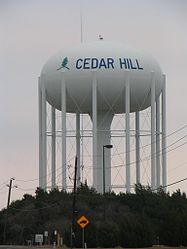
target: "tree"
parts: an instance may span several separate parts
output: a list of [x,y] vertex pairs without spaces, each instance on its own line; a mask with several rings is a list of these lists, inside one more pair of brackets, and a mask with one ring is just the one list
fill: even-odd
[[103,247],[105,248],[110,247],[108,248],[113,247],[119,246],[119,228],[117,224],[113,222],[104,222],[102,223],[98,223],[97,226],[97,246],[99,247]]

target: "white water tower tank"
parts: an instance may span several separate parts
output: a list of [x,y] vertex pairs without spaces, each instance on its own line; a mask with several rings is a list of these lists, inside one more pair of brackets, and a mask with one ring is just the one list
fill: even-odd
[[[103,180],[102,169],[102,149],[104,145],[110,144],[110,131],[111,123],[115,114],[126,113],[127,119],[126,126],[126,137],[129,137],[126,144],[127,156],[128,159],[128,150],[130,150],[130,134],[129,112],[140,112],[153,104],[153,96],[155,101],[159,98],[164,86],[163,73],[157,61],[151,56],[137,50],[129,48],[124,44],[112,42],[106,42],[102,40],[97,42],[76,45],[67,47],[49,59],[44,66],[41,73],[41,78],[45,89],[46,99],[53,107],[59,110],[65,108],[65,112],[72,113],[85,113],[90,115],[93,123],[93,186],[100,192],[102,192],[102,184]],[[111,186],[111,164],[110,151],[106,150],[106,165],[108,165],[106,172],[106,189],[109,190]],[[128,192],[130,187],[130,168],[126,165],[126,183]],[[153,127],[151,132],[152,136],[152,141],[155,134]],[[154,186],[155,173],[153,171],[152,180]],[[154,81],[154,90],[151,89]],[[65,84],[63,89],[61,83]],[[127,91],[127,81],[129,85]],[[153,114],[154,116],[154,108],[152,108]],[[65,151],[63,157],[66,157]],[[129,166],[129,158],[127,164]],[[64,144],[64,151],[66,147]]]

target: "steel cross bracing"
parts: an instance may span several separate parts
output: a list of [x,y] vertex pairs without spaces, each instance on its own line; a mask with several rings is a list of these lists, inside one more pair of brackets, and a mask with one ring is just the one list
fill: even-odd
[[[124,179],[124,168],[125,166],[124,157],[121,161],[122,166],[118,168],[116,168],[114,174],[113,165],[115,169],[115,167],[115,163],[113,163],[114,160],[115,162],[116,157],[119,157],[120,153],[124,155],[124,151],[120,152],[120,147],[119,149],[120,144],[119,142],[119,145],[115,145],[117,141],[115,143],[115,138],[122,138],[122,139],[126,137],[125,133],[126,129],[111,129],[111,135],[112,143],[117,148],[114,153],[112,153],[112,170],[113,174],[112,181],[112,189],[126,189],[126,185]],[[76,118],[75,115],[70,115],[66,115],[69,116],[67,120],[68,126],[71,124],[71,129],[67,129],[66,133],[66,137],[69,138],[76,138],[76,130],[74,126],[72,125],[75,121]],[[145,178],[141,180],[144,181],[150,182],[150,178],[146,172],[147,171],[149,171],[150,164],[150,160],[145,162],[142,161],[143,178]],[[81,130],[81,138],[86,138],[91,140],[93,136],[92,135],[92,131],[93,130],[89,129],[89,125],[87,125],[87,130]],[[88,167],[84,166],[84,170],[81,173],[81,177],[83,173],[86,177],[80,179],[83,183],[85,179],[87,179],[90,174],[91,168],[91,162]],[[149,129],[145,129],[145,123],[147,122],[143,122],[144,129],[139,130],[139,136],[142,137],[150,137],[150,131]],[[67,171],[69,174],[67,178],[71,178],[73,174],[73,167],[71,164],[67,164]],[[71,145],[70,145],[72,153],[75,153],[75,140],[73,141],[69,141]],[[46,131],[47,137],[52,138],[52,132],[50,131],[50,127],[51,123],[49,121],[48,125],[49,127],[47,133]],[[131,128],[130,133],[131,138],[135,138],[136,134],[136,130]],[[57,130],[56,131],[56,138],[60,139],[61,137],[61,130],[59,129]],[[67,189],[71,189],[72,185],[71,180],[67,186]],[[50,185],[50,179],[49,177],[48,182],[49,184],[47,188],[48,189],[52,188],[53,185]],[[56,146],[57,148],[58,153],[57,154],[59,153],[61,149],[59,148],[60,144],[59,142]],[[85,152],[85,162],[87,157],[91,158],[91,152],[90,155],[86,155],[87,153]],[[143,152],[142,157],[146,157],[149,153]],[[117,183],[119,179],[120,178],[123,183],[119,184]],[[142,115],[143,119],[145,119],[148,115],[147,113],[146,115]],[[141,150],[145,149],[143,144],[141,144]],[[57,173],[58,177],[60,179],[59,173],[59,169],[57,169]],[[59,182],[59,180],[58,181],[58,187],[61,188],[62,186]],[[119,115],[117,115],[116,119],[117,120],[119,120]],[[135,186],[131,184],[131,189]],[[132,182],[135,182],[135,179],[133,179]],[[116,127],[118,126],[116,120]],[[92,142],[88,141],[87,144]],[[133,148],[132,151],[134,150],[135,152],[135,148]],[[91,184],[91,179],[89,181]],[[50,161],[48,158],[48,162]],[[147,165],[145,164],[143,163],[147,163]],[[49,171],[50,167],[48,167]],[[117,177],[117,181],[116,183],[116,179]],[[49,145],[50,147],[50,142]],[[134,171],[133,174],[134,176]]]
[[[91,165],[93,158],[91,151],[92,146],[90,140],[96,140],[96,133],[104,132],[95,126],[94,130],[90,123],[86,130],[83,124],[84,118],[82,114],[82,126],[77,129],[81,132],[77,132],[76,125],[72,126],[72,121],[68,122],[66,110],[65,97],[66,99],[65,82],[62,76],[62,95],[63,99],[61,116],[59,115],[61,125],[54,121],[55,115],[58,116],[53,107],[52,109],[51,120],[48,120],[49,116],[47,113],[46,104],[46,95],[45,88],[43,84],[44,78],[39,80],[39,129],[40,167],[40,187],[46,189],[50,184],[47,176],[51,166],[47,167],[45,166],[51,162],[52,166],[51,174],[52,184],[52,188],[62,185],[65,190],[68,186],[67,179],[71,179],[72,172],[70,172],[71,167],[68,167],[73,159],[77,149],[79,147],[79,153],[82,159],[82,165],[79,161],[79,179],[83,180],[91,174],[84,174],[85,178],[81,177],[80,167],[82,167],[82,174],[92,168],[86,165]],[[117,155],[123,155],[123,160],[121,156],[121,166],[129,170],[126,170],[126,180],[122,183],[129,192],[133,182],[136,183],[142,181],[142,176],[149,174],[146,172],[150,166],[147,159],[147,164],[144,169],[144,172],[140,172],[140,165],[144,165],[144,160],[141,159],[142,155],[140,154],[146,154],[146,149],[150,154],[150,149],[144,147],[142,139],[152,137],[151,143],[149,142],[151,149],[152,172],[151,179],[151,183],[148,181],[154,189],[161,181],[160,177],[162,176],[163,185],[166,185],[166,160],[166,125],[164,116],[166,112],[165,103],[165,87],[164,87],[161,98],[161,105],[159,105],[157,99],[157,108],[155,107],[154,94],[154,74],[152,75],[153,83],[149,93],[145,94],[145,98],[152,96],[152,101],[151,112],[145,112],[145,119],[142,118],[142,112],[137,112],[133,122],[131,117],[135,114],[129,114],[128,119],[125,126],[124,117],[128,115],[116,115],[113,121],[116,119],[116,129],[111,128],[110,135],[113,144],[115,139],[121,139],[121,141],[117,141],[117,145],[114,146],[115,150],[115,154],[112,151],[112,162],[111,169],[115,167],[115,163],[113,158]],[[131,174],[132,169],[131,162],[135,157],[136,164],[136,173]],[[93,99],[97,97],[94,93],[96,94],[97,82],[93,80]],[[119,181],[118,176],[123,179],[125,174],[124,169],[123,172],[117,171],[116,181]],[[77,111],[77,124],[80,123],[80,110]],[[111,187],[120,186],[120,184],[111,182]],[[122,139],[126,139],[126,145],[120,145]],[[140,126],[138,119],[141,119],[141,124],[148,126],[145,128]],[[62,184],[56,181],[54,181],[63,177]],[[112,104],[109,107],[110,112],[114,112]],[[63,164],[59,174],[57,174],[61,163]],[[159,157],[159,148],[162,152],[162,158]],[[55,152],[60,152],[61,156],[55,155]],[[151,115],[151,126],[147,120],[150,120],[150,113]],[[128,113],[128,101],[126,104],[127,108],[126,112]],[[155,121],[155,113],[157,116],[157,124]],[[137,151],[136,156],[133,155],[133,151]],[[53,155],[48,155],[51,149]],[[136,176],[136,180],[132,179],[134,174]],[[83,144],[83,140],[87,140],[87,142]],[[61,137],[64,142],[60,143]],[[129,128],[134,125],[134,129]],[[107,132],[110,130],[105,129],[104,131]],[[162,164],[162,174],[160,171]],[[127,88],[126,93],[128,100]],[[94,106],[95,110],[98,106]],[[89,153],[85,154],[85,150]],[[97,170],[96,165],[94,170]],[[89,157],[90,162],[87,161]],[[89,183],[92,184],[91,180]],[[65,141],[73,139],[70,141]]]

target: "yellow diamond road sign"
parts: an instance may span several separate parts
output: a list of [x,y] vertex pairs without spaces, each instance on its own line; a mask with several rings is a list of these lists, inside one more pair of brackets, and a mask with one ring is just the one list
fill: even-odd
[[85,228],[89,223],[89,221],[83,214],[77,221],[77,222],[81,228]]

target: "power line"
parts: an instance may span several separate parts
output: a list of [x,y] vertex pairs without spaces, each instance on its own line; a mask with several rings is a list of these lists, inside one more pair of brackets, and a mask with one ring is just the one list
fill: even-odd
[[[185,125],[181,127],[180,128],[175,130],[171,133],[164,137],[166,138],[171,136],[177,133],[186,128],[187,128],[187,125]],[[34,178],[36,179],[21,180],[23,179],[16,179],[16,181],[21,182],[30,182],[39,180],[39,178]],[[118,153],[111,155],[112,157],[115,156],[122,154],[125,154],[125,152],[120,152],[122,153]],[[151,143],[147,144],[141,147],[142,148],[143,148],[147,147],[151,145]],[[52,172],[48,173],[43,177],[49,177],[52,173]],[[181,139],[178,140],[172,144],[168,146],[167,147],[166,149],[179,141]],[[73,160],[74,157],[71,158],[67,161],[67,163]],[[113,167],[121,166],[120,167],[125,165],[116,165],[114,166]],[[57,171],[62,168],[60,167],[59,167],[56,169]],[[128,151],[131,152],[135,151],[135,149],[134,149],[132,150]],[[93,157],[89,155],[86,156],[85,154],[85,157]],[[151,160],[146,158],[142,159],[143,160]],[[136,162],[137,161],[133,162],[130,164],[135,164]],[[0,185],[0,186],[6,183],[8,182],[6,182],[1,184]],[[181,138],[182,139],[187,136],[186,134],[185,136]],[[60,174],[58,176],[62,174],[60,172]],[[160,150],[159,154],[161,152]],[[90,165],[89,167],[91,167]]]
[[[8,180],[6,180],[6,181],[0,184],[0,186],[7,184],[8,182]],[[3,187],[4,187],[5,186],[3,186]],[[0,189],[1,189],[1,188],[0,187]]]
[[[144,161],[148,161],[152,159],[150,158],[157,158],[155,157],[159,154],[161,154],[162,150],[160,150],[160,151],[153,154],[149,156],[142,159],[141,158],[141,162]],[[122,164],[111,166],[111,168],[115,168],[124,166],[128,165],[132,165],[136,164],[137,161],[136,160],[128,164]],[[184,142],[184,143],[169,150],[168,150],[165,152],[166,154],[179,148],[187,144],[187,142]],[[185,135],[185,136],[179,139],[173,143],[166,147],[166,149],[172,146],[180,141],[186,137],[187,137],[187,135]],[[95,169],[97,169],[100,167],[95,167]],[[87,167],[92,168],[92,166],[89,166]]]
[[[187,144],[187,142],[184,142],[184,143],[178,146],[176,146],[176,147],[166,151],[166,153],[169,153]],[[187,135],[184,136],[168,146],[166,147],[168,148],[172,146],[186,137],[187,137]],[[125,166],[128,166],[125,164],[121,164],[117,165],[111,166],[111,168],[117,168]],[[149,161],[151,158],[151,156],[147,156],[149,157],[146,157],[142,159],[141,158],[141,162],[145,161]],[[17,188],[23,191],[33,191],[36,189],[31,189]],[[162,151],[161,149],[158,153],[154,153],[154,157],[155,159],[156,155],[160,154]],[[136,161],[134,161],[129,164],[127,165],[132,165],[136,164]],[[57,176],[58,177],[62,175],[63,173],[64,172],[60,172]],[[66,178],[67,180],[69,176],[67,176]],[[88,167],[91,168],[91,166]],[[28,181],[23,181],[26,182]],[[48,182],[49,184],[49,181]]]
[[[61,200],[57,202],[52,204],[45,207],[43,207],[35,209],[22,209],[14,208],[10,206],[9,208],[10,208],[17,211],[30,212],[41,210],[42,210],[54,207],[55,206],[59,205],[62,200]],[[172,186],[187,180],[187,176],[186,178],[181,179],[177,181],[171,183],[164,186],[160,186],[160,187],[153,190],[151,191],[156,191],[160,189],[161,188],[166,188],[170,186]]]
[[[39,180],[41,178],[35,178],[33,179],[24,180],[22,179],[16,179],[16,181],[21,182],[30,182]],[[43,178],[48,177],[52,175],[52,172],[50,172],[46,174]],[[68,160],[66,164],[72,160],[73,160],[74,156]],[[63,168],[61,166],[57,168],[56,171],[60,170],[61,169]]]
[[[162,190],[164,188],[170,187],[168,186],[173,186],[174,185],[182,182],[187,180],[187,176],[186,178],[184,178],[180,180],[174,182],[166,185],[165,186],[161,186]],[[156,191],[160,189],[160,188],[161,187],[157,188],[151,191]]]
[[[186,135],[181,138],[177,140],[171,144],[166,147],[166,149],[172,146],[177,143],[183,139],[187,137],[187,135]],[[29,182],[39,180],[39,178],[34,178],[36,179],[24,180],[19,179],[15,181],[17,181],[20,182],[18,181],[23,182]],[[187,127],[187,125],[186,125],[181,128],[175,131],[168,135],[169,136],[170,136],[180,131],[186,127]],[[179,147],[180,147],[186,144],[186,142],[182,144],[183,145],[178,146],[175,148],[166,152],[167,153],[178,148]],[[148,156],[147,158],[143,158],[142,161],[149,160],[151,159]],[[153,154],[152,156],[155,155],[159,155],[157,154],[162,152],[162,150],[161,150],[158,152]],[[118,155],[126,153],[124,152],[122,153],[116,153],[115,155]],[[49,176],[51,175],[51,171],[50,173],[46,174],[47,175],[43,177]],[[116,165],[112,167],[122,166],[124,165]],[[73,158],[73,157],[67,161],[68,162],[72,160]],[[135,161],[131,163],[129,164],[133,164],[137,162]],[[147,145],[141,147],[145,147],[151,144],[147,144]],[[57,171],[62,168],[60,167],[56,169],[58,170]],[[62,174],[60,172],[60,174],[58,176]],[[114,154],[112,155],[113,157],[114,155]],[[89,157],[91,157],[90,155]],[[90,165],[89,167],[91,167]]]
[[[177,133],[186,128],[187,128],[187,125],[182,126],[184,127],[179,128],[179,129],[174,131],[163,138],[167,138]],[[121,154],[125,154],[126,152],[123,152],[119,153],[115,153],[110,156],[117,156]],[[141,146],[141,148],[144,148],[149,146],[153,144],[151,143],[147,144],[143,145],[145,146]],[[129,151],[128,152],[132,152],[136,150],[137,149],[133,149]],[[158,140],[160,141],[163,139],[161,138]],[[86,157],[92,157],[88,155],[87,155]],[[185,137],[187,136],[186,134]]]

